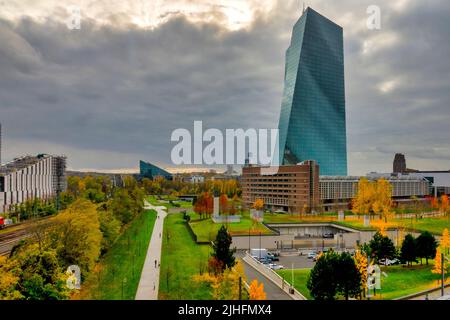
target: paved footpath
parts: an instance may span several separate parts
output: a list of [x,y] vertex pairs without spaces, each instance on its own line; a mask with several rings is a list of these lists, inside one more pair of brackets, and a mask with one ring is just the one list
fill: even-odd
[[[410,299],[411,300],[426,300],[427,298],[430,300],[435,300],[441,297],[441,290],[437,290],[430,293],[427,295],[423,295]],[[444,289],[444,294],[446,295],[450,295],[450,287],[448,287]]]
[[[157,211],[158,216],[155,222],[147,253],[142,272],[135,299],[138,300],[158,300],[159,280],[159,274],[160,272],[159,265],[161,257],[162,240],[164,219],[167,215],[166,208],[162,206],[157,207],[152,205],[145,201],[145,210],[153,209]],[[155,260],[157,262],[155,268]]]

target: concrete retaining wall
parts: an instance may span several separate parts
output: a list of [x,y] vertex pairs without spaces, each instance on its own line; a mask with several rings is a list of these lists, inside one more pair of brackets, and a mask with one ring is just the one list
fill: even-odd
[[235,248],[239,250],[247,250],[253,248],[265,248],[269,250],[274,250],[280,248],[281,243],[291,243],[294,239],[294,235],[264,235],[260,236],[254,235],[250,236],[232,236],[232,243],[231,247]]
[[[285,292],[289,294],[294,300],[307,300],[299,291],[292,287],[279,275],[274,271],[266,267],[258,261],[250,256],[247,252],[246,255],[243,259],[244,261],[263,275]],[[293,291],[293,293],[290,293],[291,288]]]

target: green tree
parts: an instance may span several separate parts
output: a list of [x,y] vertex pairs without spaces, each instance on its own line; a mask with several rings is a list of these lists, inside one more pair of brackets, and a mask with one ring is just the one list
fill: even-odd
[[434,258],[436,254],[436,251],[438,244],[435,238],[430,232],[426,231],[422,232],[416,240],[417,252],[417,256],[421,258],[421,264],[424,257],[426,259],[426,263],[428,266],[428,260]]
[[121,223],[115,217],[111,210],[99,210],[99,214],[100,230],[102,232],[103,238],[102,236],[101,249],[102,253],[106,252],[113,244],[120,234],[121,227]]
[[396,255],[396,250],[394,245],[392,241],[389,237],[383,235],[379,232],[377,232],[369,243],[371,254],[374,258],[378,261],[382,259],[393,259]]
[[322,301],[329,300],[335,300],[335,297],[338,291],[337,288],[337,282],[335,268],[338,258],[337,254],[332,251],[329,251],[319,257],[315,265],[311,271],[308,277],[307,283],[307,287],[312,297],[316,300]]
[[360,294],[361,290],[361,282],[362,280],[361,275],[352,256],[349,253],[345,252],[338,256],[335,268],[336,275],[337,291],[338,293],[342,294],[347,301],[350,297],[356,297]]
[[55,217],[55,225],[50,233],[50,237],[51,247],[55,249],[63,266],[75,265],[79,265],[83,273],[92,269],[100,254],[102,235],[100,228],[99,217],[96,206],[89,201],[83,199],[79,199]]
[[40,248],[36,243],[23,246],[14,251],[13,255],[8,258],[12,273],[17,276],[15,286],[18,293],[15,293],[15,299],[38,300],[59,300],[67,298],[67,291],[65,285],[65,278],[59,263],[56,251],[48,247],[44,249]]
[[216,259],[223,264],[224,268],[232,268],[235,264],[235,256],[234,258],[235,249],[230,249],[232,241],[232,237],[228,232],[226,227],[223,224],[218,232],[215,240],[213,243],[213,251],[212,256]]
[[416,240],[411,234],[407,234],[409,235],[406,235],[402,244],[400,256],[401,260],[407,263],[408,266],[412,265],[412,262],[416,262],[417,255],[416,244]]

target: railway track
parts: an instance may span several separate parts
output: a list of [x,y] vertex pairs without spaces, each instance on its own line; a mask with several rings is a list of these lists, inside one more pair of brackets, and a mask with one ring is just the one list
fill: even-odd
[[18,230],[2,234],[0,234],[0,256],[7,255],[8,255],[12,248],[21,240],[26,238],[30,236],[28,229],[20,229]]
[[[32,236],[33,227],[42,222],[47,226],[50,222],[51,217],[44,217],[46,218],[35,219],[37,220],[26,221],[19,224],[12,225],[4,228],[0,234],[0,256],[5,256],[9,254],[13,247],[17,244],[22,240],[28,238]],[[11,231],[7,230],[11,228]]]

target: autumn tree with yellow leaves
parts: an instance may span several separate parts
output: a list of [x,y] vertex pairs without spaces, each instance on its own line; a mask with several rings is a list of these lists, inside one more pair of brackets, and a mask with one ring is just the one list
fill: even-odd
[[253,209],[258,210],[262,210],[264,207],[264,200],[262,199],[256,199],[254,203],[253,204]]
[[356,214],[361,214],[365,215],[370,213],[371,207],[371,200],[373,197],[373,188],[370,182],[365,178],[361,178],[358,183],[358,191],[354,198],[352,202],[352,212]]
[[264,284],[262,283],[258,284],[258,282],[256,279],[251,282],[249,292],[250,300],[266,300],[266,294],[264,291]]
[[432,269],[432,273],[435,274],[439,274],[439,276],[442,272],[442,263],[444,263],[444,267],[443,269],[445,274],[447,273],[447,269],[448,265],[446,260],[442,261],[442,252],[440,247],[438,247],[436,251],[436,254],[434,268]]
[[195,282],[202,283],[207,283],[211,286],[212,290],[213,298],[216,300],[238,300],[241,295],[242,299],[243,285],[246,278],[245,277],[244,270],[242,265],[239,261],[233,266],[235,267],[225,269],[221,274],[221,272],[217,273],[211,272],[200,274],[195,275],[193,278]]
[[447,228],[446,227],[443,231],[442,236],[440,242],[440,247],[441,247],[443,252],[447,254],[449,253],[450,247],[450,239],[449,232]]
[[352,212],[356,214],[361,214],[365,215],[370,214],[376,214],[382,216],[386,223],[388,218],[391,215],[393,203],[392,198],[392,185],[385,179],[380,179],[376,181],[370,181],[366,178],[361,178],[358,184],[358,191],[352,202]]
[[368,260],[367,255],[361,250],[356,250],[354,258],[356,266],[356,267],[361,275],[361,291],[364,292],[364,288],[366,288],[367,284],[367,278]]

